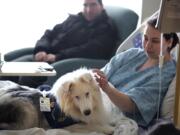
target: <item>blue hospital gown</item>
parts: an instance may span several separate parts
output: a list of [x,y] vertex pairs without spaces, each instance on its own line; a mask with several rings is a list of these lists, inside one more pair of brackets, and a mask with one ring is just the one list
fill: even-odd
[[[143,49],[132,48],[113,57],[109,63],[105,65],[106,66],[102,69],[107,76],[108,80],[120,91],[129,96],[135,103],[137,107],[137,111],[136,109],[133,113],[125,113],[127,116],[133,119],[137,122],[139,126],[147,127],[152,121],[155,117],[157,113],[158,104],[160,77],[159,75],[160,71],[158,65],[151,68],[148,68],[142,71],[138,71],[138,69],[147,59],[148,58]],[[172,60],[165,63],[164,64],[162,70],[162,82],[161,97],[160,95],[161,102],[167,91],[168,87],[176,72],[176,61]]]

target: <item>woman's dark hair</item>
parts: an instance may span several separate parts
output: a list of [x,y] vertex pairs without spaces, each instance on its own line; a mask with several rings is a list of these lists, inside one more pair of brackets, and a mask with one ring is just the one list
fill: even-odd
[[[178,34],[171,32],[173,33],[165,33],[164,32],[163,37],[167,40],[173,39],[172,45],[169,49],[168,47],[168,52],[169,52],[179,43],[179,39],[177,35]],[[156,29],[157,29],[156,26],[158,18],[158,15],[157,15],[153,17],[148,20],[147,23],[149,25]]]

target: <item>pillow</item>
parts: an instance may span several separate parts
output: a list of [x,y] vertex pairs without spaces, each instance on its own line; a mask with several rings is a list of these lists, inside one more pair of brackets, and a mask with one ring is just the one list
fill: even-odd
[[175,97],[176,81],[176,76],[175,76],[172,81],[164,98],[162,104],[160,112],[161,118],[166,119],[173,119],[174,111],[174,105]]

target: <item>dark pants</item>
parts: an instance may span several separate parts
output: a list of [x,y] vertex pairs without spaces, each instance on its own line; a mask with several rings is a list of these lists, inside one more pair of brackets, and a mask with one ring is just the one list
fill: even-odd
[[44,83],[47,79],[47,77],[43,76],[44,77],[34,76],[24,76],[26,77],[22,76],[21,77],[15,76],[0,76],[0,80],[7,80],[17,83],[21,85],[30,86],[28,87],[36,88]]
[[7,80],[17,83],[18,83],[19,79],[19,77],[17,76],[0,76],[0,80],[5,80],[3,81]]
[[44,77],[34,76],[27,76],[25,77],[19,77],[18,83],[21,85],[30,86],[28,87],[36,88],[44,83],[47,79],[47,77],[43,76]]

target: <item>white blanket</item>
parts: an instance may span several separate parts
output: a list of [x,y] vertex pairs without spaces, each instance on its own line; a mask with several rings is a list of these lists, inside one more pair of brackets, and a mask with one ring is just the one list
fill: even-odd
[[45,130],[41,128],[30,128],[32,129],[20,130],[4,130],[0,131],[0,135],[103,135],[105,134],[95,133],[96,132],[88,133],[89,134],[85,133],[84,134],[82,133],[71,133],[65,130],[61,129],[55,129]]
[[[101,133],[92,132],[90,133],[72,133],[63,129],[53,129],[45,130],[41,128],[30,128],[32,129],[20,130],[2,130],[0,131],[0,135],[105,135]],[[116,126],[115,130],[113,135],[137,135],[138,133],[138,128],[136,126],[132,125],[132,122],[135,122],[129,119],[124,119],[124,120],[122,119]]]

